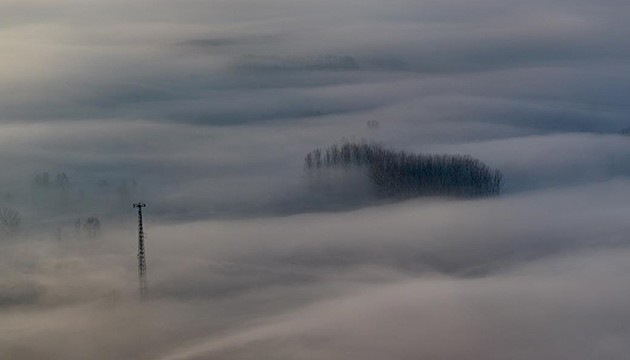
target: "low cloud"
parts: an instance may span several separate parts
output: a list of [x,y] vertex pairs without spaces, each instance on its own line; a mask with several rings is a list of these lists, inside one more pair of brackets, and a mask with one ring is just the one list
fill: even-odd
[[[0,358],[15,359],[328,359],[626,359],[629,321],[624,279],[628,269],[627,218],[630,189],[628,159],[630,139],[617,133],[628,126],[629,48],[626,41],[628,1],[558,1],[432,0],[252,1],[84,1],[0,1],[4,27],[0,33],[0,206],[20,213],[20,229],[0,235]],[[481,199],[423,198],[402,202],[363,198],[361,175],[330,183],[327,189],[315,189],[304,172],[304,156],[311,151],[345,141],[370,142],[411,153],[468,154],[503,172],[505,184],[501,197]],[[146,201],[147,251],[151,302],[137,302],[136,216],[131,202]],[[98,217],[102,231],[88,236],[75,220]]]

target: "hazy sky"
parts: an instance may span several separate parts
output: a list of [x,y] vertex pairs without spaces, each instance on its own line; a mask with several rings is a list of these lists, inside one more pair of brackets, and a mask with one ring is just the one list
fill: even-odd
[[[19,210],[23,220],[17,235],[0,235],[0,359],[312,360],[379,359],[493,360],[560,359],[626,359],[630,349],[630,247],[627,224],[630,207],[630,138],[618,134],[630,125],[630,22],[630,2],[617,0],[590,1],[434,0],[220,0],[192,1],[0,0],[0,206]],[[503,195],[486,199],[425,199],[385,203],[360,198],[361,183],[347,183],[324,194],[313,188],[302,167],[306,152],[346,140],[375,142],[414,153],[469,154],[504,172]],[[147,248],[151,302],[137,302],[134,213],[131,201],[146,201]],[[74,220],[98,215],[103,225],[100,238],[88,240],[73,231]],[[31,181],[42,172],[67,174],[71,180],[67,189],[39,189]],[[366,126],[376,119],[378,129]]]

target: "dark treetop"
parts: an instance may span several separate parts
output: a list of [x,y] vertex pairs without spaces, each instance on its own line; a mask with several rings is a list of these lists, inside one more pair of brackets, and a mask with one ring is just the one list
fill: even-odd
[[395,151],[373,143],[353,143],[347,142],[340,145],[334,145],[324,149],[317,149],[307,154],[305,158],[305,168],[309,174],[325,168],[345,168],[358,167],[367,169],[368,177],[378,194],[387,197],[399,197],[408,198],[422,196],[445,196],[466,197],[489,196],[499,194],[502,186],[502,173],[498,170],[493,170],[481,161],[467,155],[461,155],[413,154],[402,151]]

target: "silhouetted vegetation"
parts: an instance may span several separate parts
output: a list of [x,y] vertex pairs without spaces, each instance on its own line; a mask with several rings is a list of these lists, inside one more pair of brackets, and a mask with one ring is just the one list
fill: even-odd
[[481,161],[470,156],[462,155],[411,154],[406,152],[387,149],[378,144],[358,143],[347,143],[336,145],[323,149],[317,149],[306,155],[305,160],[305,169],[309,172],[314,172],[324,168],[344,168],[357,167],[367,169],[367,175],[378,194],[388,197],[450,196],[465,197],[498,195],[502,186],[502,173],[498,170],[493,170]]
[[56,174],[54,180],[48,172],[44,172],[36,175],[33,180],[33,183],[38,187],[46,189],[51,188],[55,188],[59,189],[64,190],[70,185],[70,179],[67,174],[63,172]]
[[85,221],[83,225],[84,229],[90,238],[94,238],[95,237],[99,234],[100,230],[101,224],[99,219],[95,217],[88,217]]
[[77,218],[74,223],[75,231],[75,236],[78,238],[82,237],[82,234],[88,235],[86,236],[91,239],[95,238],[99,235],[101,227],[101,222],[97,217],[91,216],[93,217],[88,217],[84,220]]
[[379,121],[375,120],[370,120],[366,122],[369,129],[378,129],[380,125]]
[[21,223],[21,217],[18,211],[14,209],[10,208],[2,208],[0,211],[0,225],[5,233],[9,235],[14,234],[18,229]]

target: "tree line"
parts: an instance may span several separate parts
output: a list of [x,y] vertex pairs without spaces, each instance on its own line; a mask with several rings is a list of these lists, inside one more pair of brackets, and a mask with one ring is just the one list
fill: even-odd
[[325,148],[319,148],[307,154],[305,158],[305,170],[310,173],[325,168],[343,168],[358,167],[367,169],[369,179],[378,194],[387,197],[399,197],[408,198],[422,196],[445,196],[468,197],[489,196],[499,194],[502,187],[502,173],[498,170],[493,170],[481,161],[468,155],[432,154],[416,154],[388,149],[379,144],[371,143],[358,143],[346,142],[340,145],[335,145]]

